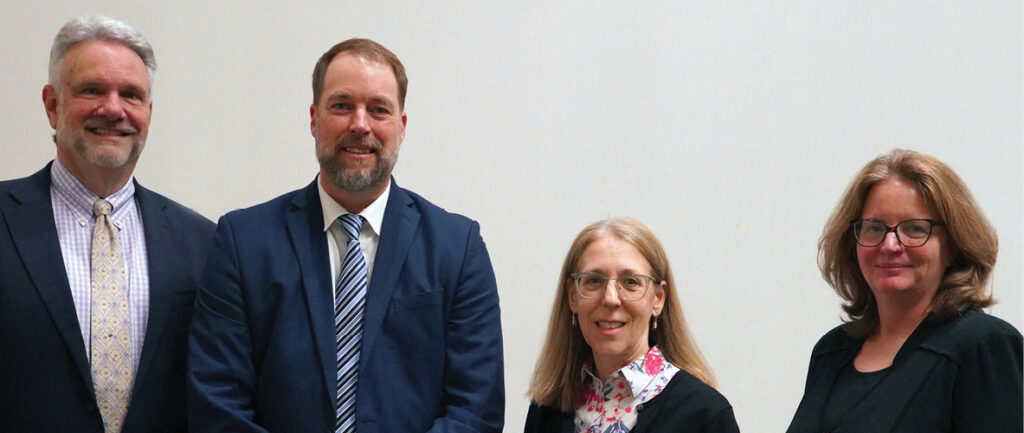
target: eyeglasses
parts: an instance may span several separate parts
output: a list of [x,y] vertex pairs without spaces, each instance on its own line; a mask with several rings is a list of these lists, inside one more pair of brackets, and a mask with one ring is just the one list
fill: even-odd
[[895,232],[898,242],[907,247],[921,247],[930,239],[934,226],[942,226],[944,223],[931,219],[912,219],[903,221],[892,227],[878,221],[868,219],[852,220],[851,225],[857,244],[866,247],[872,247],[880,245],[884,240],[888,233]]
[[639,274],[624,275],[617,278],[607,277],[598,273],[588,272],[576,273],[571,275],[575,283],[578,294],[585,299],[595,299],[603,296],[609,280],[615,280],[615,285],[618,290],[618,296],[622,299],[628,301],[636,301],[642,299],[645,295],[652,282],[656,282],[659,280],[651,276]]

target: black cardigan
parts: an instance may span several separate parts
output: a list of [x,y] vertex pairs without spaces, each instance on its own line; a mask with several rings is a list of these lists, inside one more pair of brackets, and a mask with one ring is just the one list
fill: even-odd
[[[664,432],[683,433],[739,433],[730,403],[717,391],[694,377],[684,370],[680,370],[673,377],[662,392],[650,400],[637,406],[638,420],[631,433],[660,433]],[[558,407],[541,406],[531,402],[524,430],[525,433],[571,433],[575,431],[574,414],[562,412]]]
[[1004,321],[980,312],[968,311],[952,319],[943,321],[928,318],[919,325],[897,353],[890,373],[873,391],[843,417],[845,425],[838,428],[822,425],[822,414],[838,374],[847,363],[852,362],[863,342],[848,336],[840,326],[827,333],[816,345],[812,354],[804,395],[787,433],[850,432],[1003,432],[1022,433],[1022,336],[1017,330]]

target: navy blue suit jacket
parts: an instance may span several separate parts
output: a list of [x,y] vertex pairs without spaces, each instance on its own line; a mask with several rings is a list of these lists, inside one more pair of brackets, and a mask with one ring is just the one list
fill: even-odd
[[[327,244],[316,182],[253,208],[232,212],[220,219],[214,246],[196,302],[195,316],[189,340],[189,428],[196,432],[328,432],[333,430],[336,381],[333,297]],[[502,351],[498,297],[492,268],[476,222],[447,212],[392,182],[366,301],[356,400],[356,426],[359,433],[500,432],[503,424],[504,402]]]
[[[103,426],[93,392],[89,362],[78,321],[57,235],[50,195],[50,170],[48,166],[28,178],[0,182],[0,432],[103,432]],[[135,198],[143,220],[149,266],[150,301],[148,325],[123,432],[180,432],[186,429],[185,400],[185,351],[193,301],[202,267],[214,230],[213,223],[200,215],[136,184]]]

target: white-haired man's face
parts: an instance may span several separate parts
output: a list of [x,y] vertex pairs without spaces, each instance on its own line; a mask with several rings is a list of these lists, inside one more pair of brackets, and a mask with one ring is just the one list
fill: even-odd
[[142,59],[128,47],[114,41],[89,41],[76,44],[67,51],[60,66],[59,82],[44,87],[43,98],[49,122],[55,130],[58,158],[75,173],[88,172],[97,169],[120,170],[132,170],[144,146],[152,111],[152,104],[149,96],[150,79]]

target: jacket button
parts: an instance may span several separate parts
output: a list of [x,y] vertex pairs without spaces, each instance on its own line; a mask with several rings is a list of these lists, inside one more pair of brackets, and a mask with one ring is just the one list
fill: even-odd
[[639,404],[636,409],[639,412],[644,410],[644,404]]

